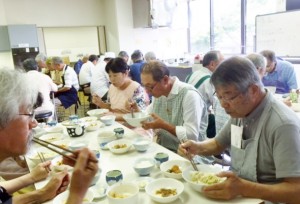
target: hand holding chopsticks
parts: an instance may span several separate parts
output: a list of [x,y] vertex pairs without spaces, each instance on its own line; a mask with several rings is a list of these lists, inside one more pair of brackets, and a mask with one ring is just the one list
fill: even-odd
[[[37,152],[38,155],[42,163],[46,162],[46,158],[45,160],[44,155],[42,152]],[[48,173],[52,170],[50,168],[48,164],[47,166],[46,164],[45,169],[47,172]]]
[[[34,137],[33,140],[36,143],[47,148],[52,151],[57,153],[67,158],[72,161],[76,162],[77,155],[78,155],[77,151],[74,151],[60,146],[38,138]],[[90,162],[98,163],[98,160],[96,159],[89,159]],[[71,155],[68,155],[63,152],[58,150],[58,149],[63,150],[67,152],[71,153]]]
[[[185,153],[186,157],[188,158],[192,165],[192,167],[193,167],[195,171],[199,171],[196,164],[195,163],[190,153],[189,148],[188,146],[186,149],[185,147],[186,152]],[[185,142],[182,138],[181,143],[181,144],[185,143]]]

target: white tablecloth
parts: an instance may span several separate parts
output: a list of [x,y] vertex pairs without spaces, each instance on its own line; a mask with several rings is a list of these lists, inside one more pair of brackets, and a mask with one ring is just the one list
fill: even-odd
[[[134,171],[133,166],[134,161],[138,158],[143,157],[147,157],[154,158],[154,155],[158,152],[164,152],[168,154],[170,160],[175,159],[185,159],[180,156],[153,142],[147,151],[142,153],[138,152],[133,148],[128,152],[124,154],[118,155],[113,154],[108,150],[101,150],[98,145],[97,140],[97,136],[100,131],[105,131],[109,130],[113,131],[114,128],[119,127],[123,127],[125,131],[124,139],[133,139],[137,137],[142,137],[142,136],[127,128],[116,122],[111,126],[107,126],[93,132],[87,132],[81,137],[76,138],[72,138],[72,140],[89,140],[89,147],[94,150],[99,150],[100,152],[99,166],[101,167],[102,173],[98,183],[106,183],[105,178],[106,172],[112,170],[116,169],[120,170],[123,174],[123,181],[132,181],[139,178],[138,174]],[[183,180],[179,180],[184,183],[185,187],[184,191],[176,201],[172,202],[174,204],[190,204],[201,203],[205,204],[216,203],[239,203],[256,204],[262,202],[262,201],[258,199],[238,198],[227,202],[209,199],[204,196],[200,193],[195,191]],[[154,204],[155,202],[151,200],[145,192],[140,191],[139,196],[139,204]],[[156,166],[155,170],[151,172],[150,177],[157,178],[164,177],[162,173]],[[38,189],[45,185],[47,181],[43,181],[35,184],[36,188]],[[107,204],[108,202],[106,197],[99,200],[96,200],[95,203],[100,203]],[[28,164],[30,169],[34,168],[34,163],[29,159],[27,159]],[[66,133],[66,138],[70,137]],[[53,203],[50,201],[46,203]],[[36,146],[34,144],[33,148]]]

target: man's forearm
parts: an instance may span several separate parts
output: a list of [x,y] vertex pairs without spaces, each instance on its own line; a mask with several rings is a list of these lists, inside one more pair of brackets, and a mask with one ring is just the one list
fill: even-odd
[[37,190],[35,191],[29,192],[25,194],[21,194],[16,196],[13,196],[13,204],[39,204],[44,202],[48,200],[43,194],[41,191]]
[[292,181],[285,181],[278,184],[264,184],[256,183],[245,180],[243,180],[243,186],[241,189],[241,193],[243,197],[257,198],[273,202],[287,203],[292,204],[296,204],[300,203],[300,199],[299,195],[300,189],[300,179],[292,179]]
[[25,187],[34,183],[34,181],[30,174],[26,174],[26,175],[20,177],[7,181],[1,182],[1,186],[4,187],[9,194],[12,194],[17,191]]
[[64,92],[70,90],[70,88],[68,87],[63,87],[57,90],[59,91],[56,92]]

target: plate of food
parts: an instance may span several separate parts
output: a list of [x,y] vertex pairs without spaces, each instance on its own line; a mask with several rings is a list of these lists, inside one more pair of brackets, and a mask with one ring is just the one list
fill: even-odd
[[79,119],[79,121],[86,123],[88,122],[92,122],[97,120],[97,117],[91,116],[87,117],[84,117]]
[[39,155],[38,154],[38,153],[42,154],[45,160],[48,161],[46,160],[51,160],[58,155],[58,154],[44,147],[39,147],[41,148],[38,148],[34,150],[29,152],[26,156],[35,163],[40,163],[42,162]]
[[49,133],[51,134],[46,134],[38,138],[41,140],[43,140],[49,142],[57,141],[63,139],[64,135],[61,133]]
[[89,131],[95,131],[99,129],[99,128],[104,126],[104,124],[102,122],[98,121],[94,121],[86,123],[86,130]]
[[190,166],[191,166],[190,162],[185,160],[170,160],[165,162],[164,162],[160,165],[160,169],[164,174],[167,177],[171,178],[180,179],[182,178],[182,174],[183,170]]
[[107,146],[111,152],[112,152],[116,154],[122,154],[128,152],[130,149],[132,144],[130,140],[122,139],[118,139],[120,140],[116,140],[108,143]]
[[195,190],[199,192],[202,192],[202,188],[205,186],[211,185],[223,182],[227,178],[219,177],[216,174],[222,171],[224,171],[222,168],[215,166],[203,164],[198,164],[197,167],[199,171],[194,171],[193,167],[189,167],[184,170],[182,174],[182,176],[186,182],[188,182],[191,187]]

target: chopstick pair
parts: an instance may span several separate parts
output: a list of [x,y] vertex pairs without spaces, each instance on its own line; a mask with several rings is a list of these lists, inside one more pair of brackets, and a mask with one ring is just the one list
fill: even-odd
[[[188,159],[191,163],[193,168],[194,168],[195,171],[199,171],[196,164],[195,163],[192,157],[191,156],[190,152],[189,154],[189,149],[188,148],[186,149],[187,151],[186,155]],[[185,142],[183,138],[181,141],[181,145],[182,144]]]
[[[37,153],[42,163],[45,162],[46,162],[46,160],[43,154],[44,153],[38,152]],[[49,166],[48,166],[46,166],[45,169],[47,172],[48,174],[51,170]]]
[[[47,148],[52,151],[57,153],[75,162],[76,162],[76,158],[74,158],[68,155],[63,153],[64,152],[59,151],[56,149],[49,146],[50,145],[65,151],[70,153],[74,155],[76,155],[76,153],[75,152],[71,150],[60,146],[38,138],[34,137],[33,140],[36,143]],[[88,160],[95,163],[98,163],[98,160],[92,159]]]

